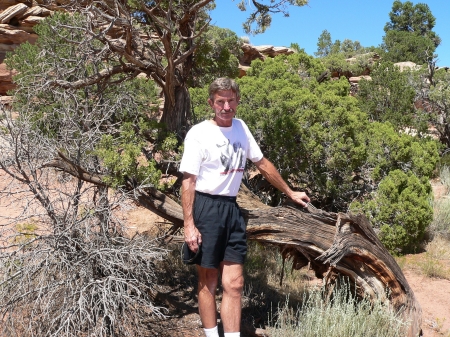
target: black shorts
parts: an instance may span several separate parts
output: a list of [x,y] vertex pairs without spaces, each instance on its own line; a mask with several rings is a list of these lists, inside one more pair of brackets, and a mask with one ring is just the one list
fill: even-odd
[[205,194],[207,193],[196,192],[193,212],[195,225],[202,235],[202,244],[200,248],[200,252],[193,262],[205,268],[218,268],[222,261],[226,261],[240,264],[244,263],[247,251],[246,232],[246,225],[238,205],[235,197],[230,197]]

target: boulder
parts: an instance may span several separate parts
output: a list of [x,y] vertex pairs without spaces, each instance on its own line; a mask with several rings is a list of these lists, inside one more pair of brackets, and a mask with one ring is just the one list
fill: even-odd
[[371,77],[367,75],[362,75],[364,76],[351,77],[347,80],[349,80],[349,82],[354,83],[360,83],[358,82],[362,79],[368,80],[371,80]]
[[6,24],[0,24],[0,43],[7,44],[18,44],[26,42],[34,43],[38,37],[36,34],[29,33],[23,30],[17,29],[18,27],[13,26]]
[[27,11],[29,7],[23,3],[19,3],[19,4],[12,6],[11,6],[6,9],[1,13],[0,14],[0,23],[5,24],[5,23],[9,23],[12,18],[19,17]]
[[17,18],[22,19],[23,19],[27,17],[32,16],[47,17],[54,13],[46,8],[38,6],[34,6],[30,8],[20,16]]
[[264,58],[263,54],[256,49],[256,48],[249,44],[244,43],[242,46],[243,55],[240,59],[240,64],[242,65],[249,66],[251,62],[252,61],[256,59],[264,60]]
[[413,62],[407,61],[409,62],[402,62],[394,63],[395,66],[399,67],[401,72],[408,69],[409,70],[416,70],[420,69],[421,66],[420,66]]
[[267,53],[270,52],[273,48],[273,46],[271,45],[263,45],[259,46],[254,46],[253,48],[257,50],[259,52],[265,54],[263,53]]
[[2,63],[1,65],[0,63],[0,81],[10,81],[12,80],[12,76],[16,75],[17,73],[16,71],[7,69],[6,64]]
[[13,99],[13,97],[11,96],[0,96],[0,106],[5,106],[7,107],[11,106]]
[[[5,52],[13,51],[21,44],[8,44],[0,43],[0,53]],[[2,62],[1,60],[0,62]]]
[[12,90],[16,88],[16,86],[12,81],[12,76],[16,74],[16,72],[7,69],[5,64],[0,64],[0,95],[6,95],[9,90]]
[[0,3],[0,11],[4,10],[12,6],[16,5],[20,3],[20,1],[14,0],[1,0]]
[[16,89],[16,85],[14,83],[8,82],[1,82],[0,80],[0,95],[2,95],[1,98],[4,94],[5,96],[8,92],[8,91]]
[[251,68],[250,66],[246,66],[241,64],[240,63],[238,67],[239,69],[239,77],[242,77],[246,75],[247,71]]
[[23,29],[25,27],[33,27],[41,21],[45,19],[44,17],[36,16],[29,16],[19,21],[20,25],[19,28]]
[[245,76],[246,72],[250,67],[251,62],[256,59],[264,60],[265,58],[270,57],[272,58],[276,56],[284,54],[288,55],[294,53],[292,49],[285,47],[276,47],[269,45],[253,46],[245,42],[242,46],[243,54],[239,61],[239,73],[240,71],[239,77]]
[[3,63],[1,64],[0,65],[0,95],[6,95],[9,90],[12,90],[16,88],[16,86],[12,81],[12,76],[14,76],[17,72],[7,69],[5,64]]

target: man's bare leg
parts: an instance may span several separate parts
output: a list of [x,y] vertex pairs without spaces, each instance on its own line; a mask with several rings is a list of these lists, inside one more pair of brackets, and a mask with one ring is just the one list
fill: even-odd
[[217,287],[218,279],[218,269],[208,268],[204,268],[200,266],[197,266],[198,276],[198,300],[199,312],[203,327],[207,329],[213,328],[217,326],[217,311],[215,297]]
[[223,295],[220,314],[224,330],[225,333],[236,332],[240,332],[241,316],[241,300],[244,283],[243,270],[243,265],[226,261],[223,261],[220,266],[222,278]]

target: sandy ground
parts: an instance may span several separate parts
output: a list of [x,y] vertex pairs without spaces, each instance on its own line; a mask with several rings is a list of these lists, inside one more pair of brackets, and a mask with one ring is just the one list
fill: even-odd
[[[423,323],[422,327],[425,337],[450,337],[450,280],[429,278],[421,274],[417,268],[410,268],[408,263],[404,270],[405,276],[422,308],[423,314]],[[146,209],[137,207],[127,212],[124,217],[130,227],[134,230],[140,232],[148,230],[154,231],[155,227],[159,227],[164,226],[165,221]],[[18,211],[9,203],[0,200],[0,213],[2,216],[18,214]],[[3,181],[4,172],[0,172],[0,190],[6,188]],[[420,260],[425,253],[415,255],[410,258],[416,261]],[[191,331],[191,335],[202,335],[200,329],[197,331]],[[450,267],[450,261],[444,261],[449,269]],[[198,319],[197,315],[193,315],[195,319]],[[436,194],[441,193],[439,190]]]
[[450,280],[429,278],[410,270],[405,270],[404,274],[416,297],[422,308],[423,314],[422,318],[423,322],[422,328],[425,336],[430,337],[444,336],[446,337],[450,336]]

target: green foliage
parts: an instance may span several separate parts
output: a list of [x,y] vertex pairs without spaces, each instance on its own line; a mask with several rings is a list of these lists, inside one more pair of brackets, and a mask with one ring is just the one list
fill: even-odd
[[298,43],[291,43],[289,48],[298,53],[303,52],[304,52],[304,48],[303,50]]
[[435,32],[432,31],[436,21],[430,10],[428,5],[424,3],[418,3],[415,5],[410,1],[402,2],[398,0],[395,0],[392,7],[392,10],[389,14],[390,22],[386,23],[384,30],[387,32],[392,30],[396,31],[413,32],[421,36],[425,36],[434,41],[436,47],[440,44],[440,39]]
[[346,63],[346,58],[344,54],[338,53],[333,53],[323,58],[323,62],[326,68],[330,70],[330,72],[335,73],[337,73],[338,77],[345,75],[343,74],[350,71],[350,65],[347,61]]
[[435,49],[434,42],[428,38],[410,32],[400,31],[388,31],[384,37],[382,47],[384,52],[381,56],[383,60],[393,62],[393,63],[410,61],[419,64],[426,64],[434,58],[434,54],[433,53]]
[[331,52],[332,42],[331,38],[331,34],[326,30],[324,30],[321,34],[318,39],[317,46],[317,51],[313,54],[317,57],[323,57],[328,56]]
[[363,136],[366,147],[365,167],[370,168],[371,174],[371,178],[378,182],[389,174],[390,171],[399,169],[405,172],[410,171],[419,177],[431,178],[439,158],[439,145],[436,141],[426,138],[421,139],[404,133],[397,133],[390,123],[381,123],[377,122],[368,124]]
[[[202,88],[190,88],[189,90],[191,98],[192,109],[193,123],[196,124],[204,120],[210,119],[212,116],[212,112],[211,108],[207,102],[208,96],[208,87],[206,86]],[[238,111],[239,113],[239,108]]]
[[440,45],[441,40],[437,34],[431,30],[435,27],[435,19],[430,10],[427,4],[421,3],[414,5],[409,1],[403,2],[396,0],[393,4],[391,13],[389,13],[390,21],[386,24],[384,29],[386,34],[383,38],[383,42],[382,47],[386,53],[382,56],[385,61],[397,62],[410,61],[419,64],[429,63],[434,57],[434,51]]
[[390,172],[380,183],[377,190],[373,195],[372,199],[362,203],[356,202],[351,205],[352,211],[361,211],[365,213],[375,228],[379,228],[381,241],[392,254],[402,254],[417,251],[420,245],[426,229],[432,221],[433,215],[433,210],[431,204],[432,193],[431,186],[427,177],[419,178],[414,174],[410,172],[406,173],[400,170],[395,170]]
[[371,120],[384,122],[389,121],[394,126],[397,131],[403,130],[406,128],[414,128],[418,133],[426,132],[427,125],[420,116],[420,112],[415,110],[414,103],[416,93],[413,87],[409,83],[409,79],[408,72],[403,72],[391,62],[381,62],[373,67],[371,73],[371,80],[361,80],[359,84],[359,88],[357,97],[359,106],[362,111],[366,112]]
[[[105,182],[115,188],[125,185],[126,181],[131,178],[140,183],[153,185],[155,187],[159,187],[159,180],[161,176],[161,172],[156,168],[155,161],[148,161],[142,156],[142,149],[145,145],[144,139],[140,135],[135,132],[133,123],[125,122],[120,126],[120,135],[117,137],[107,134],[103,135],[95,152],[101,160],[110,174],[105,177]],[[139,129],[143,132],[147,131],[147,127],[141,119]]]
[[374,49],[362,47],[359,41],[353,41],[346,39],[343,41],[337,40],[332,42],[330,33],[325,29],[320,36],[317,43],[318,49],[314,54],[318,57],[321,58],[326,68],[332,73],[337,73],[337,77],[346,76],[358,76],[366,72],[368,68],[371,68],[370,57],[373,55],[369,52]]
[[214,26],[209,26],[206,32],[200,36],[197,48],[194,55],[194,64],[191,75],[191,79],[189,85],[192,87],[201,87],[209,85],[215,78],[224,77],[236,78],[239,74],[239,58],[242,54],[241,46],[242,42],[235,33],[230,30]]
[[360,165],[364,153],[359,146],[358,130],[364,128],[365,118],[356,107],[356,101],[348,95],[348,82],[344,80],[331,82],[320,87],[314,78],[324,70],[321,63],[306,55],[300,53],[261,62],[254,61],[248,75],[239,80],[242,98],[238,113],[249,125],[266,156],[279,168],[283,177],[290,180],[292,184],[303,188],[308,187],[318,195],[323,196],[331,203],[347,191],[351,182],[351,169]]
[[337,77],[346,76],[358,76],[366,72],[367,69],[373,67],[370,61],[371,53],[361,55],[357,55],[349,60],[344,53],[332,53],[322,59],[323,63],[328,70],[332,73],[337,73]]
[[365,48],[361,45],[359,41],[353,41],[349,39],[345,39],[344,41],[337,40],[332,43],[331,34],[326,30],[324,30],[319,37],[317,45],[318,47],[317,52],[314,53],[314,55],[320,58],[325,57],[332,55],[341,54],[343,58],[349,58],[354,56],[360,54],[367,52]]
[[347,57],[351,57],[362,52],[364,49],[361,45],[359,41],[353,41],[349,39],[344,39],[346,40],[343,40],[340,46],[340,51]]
[[127,179],[134,182],[159,186],[158,180],[161,174],[156,167],[156,161],[149,155],[142,155],[149,139],[158,139],[161,127],[156,121],[157,103],[157,93],[154,82],[139,78],[129,79],[127,74],[106,76],[103,80],[96,84],[79,86],[70,84],[84,82],[92,76],[99,76],[102,72],[112,69],[120,63],[118,59],[104,60],[101,56],[100,44],[91,38],[87,43],[84,30],[85,18],[79,14],[70,15],[58,12],[35,27],[39,37],[35,45],[24,44],[8,57],[8,66],[18,70],[18,74],[14,79],[19,86],[15,96],[14,106],[21,116],[31,121],[34,128],[59,145],[59,149],[71,160],[85,169],[103,175],[107,183],[115,187],[123,185]]
[[[312,197],[320,203],[322,208],[345,211],[353,198],[364,199],[364,195],[375,188],[376,184],[392,170],[399,169],[413,172],[420,176],[430,177],[438,159],[437,143],[427,139],[421,139],[405,134],[398,134],[390,123],[370,123],[367,115],[359,109],[357,100],[349,95],[349,85],[346,79],[325,82],[319,85],[315,79],[324,69],[322,63],[303,53],[269,59],[264,62],[254,61],[247,75],[239,80],[241,91],[241,103],[238,109],[238,116],[247,122],[264,153],[278,168],[284,178],[297,188],[306,188]],[[356,171],[361,171],[360,176],[363,187],[356,182]]]

